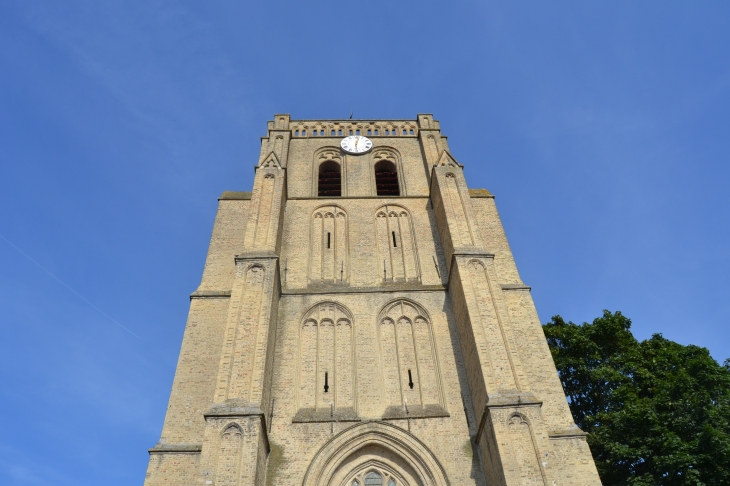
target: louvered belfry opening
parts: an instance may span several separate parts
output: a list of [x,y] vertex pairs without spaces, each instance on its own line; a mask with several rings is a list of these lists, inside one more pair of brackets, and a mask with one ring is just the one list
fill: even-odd
[[320,165],[319,169],[318,188],[318,196],[324,196],[337,197],[341,196],[341,174],[340,165],[333,161],[326,161]]
[[398,196],[400,195],[397,171],[394,163],[386,160],[378,162],[375,166],[375,173],[377,196]]

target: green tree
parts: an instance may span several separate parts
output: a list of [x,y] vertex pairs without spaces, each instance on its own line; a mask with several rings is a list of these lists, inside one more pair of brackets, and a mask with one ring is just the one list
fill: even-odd
[[543,327],[576,424],[589,434],[588,439],[602,482],[607,485],[691,485],[730,486],[730,359],[722,366],[711,357],[707,349],[692,345],[686,346],[668,340],[657,334],[642,342],[637,341],[630,331],[631,321],[619,312],[604,311],[603,316],[580,326],[556,316]]

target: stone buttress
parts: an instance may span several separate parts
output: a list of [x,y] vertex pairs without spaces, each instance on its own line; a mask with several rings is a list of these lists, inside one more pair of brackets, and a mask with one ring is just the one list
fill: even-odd
[[[445,486],[600,485],[584,433],[574,424],[528,288],[520,278],[492,196],[486,189],[468,189],[463,166],[453,157],[438,122],[430,114],[419,114],[415,120],[290,120],[289,115],[274,115],[261,142],[252,193],[226,192],[221,196],[200,287],[194,292],[161,437],[151,452],[144,486],[289,486]],[[371,137],[372,150],[355,154],[342,149],[339,142],[349,134]]]

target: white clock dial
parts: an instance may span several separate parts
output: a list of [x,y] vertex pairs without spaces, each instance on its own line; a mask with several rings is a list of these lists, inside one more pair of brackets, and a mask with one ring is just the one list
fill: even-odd
[[357,135],[353,136],[349,136],[345,138],[341,142],[341,146],[343,150],[349,153],[354,154],[359,154],[364,153],[368,151],[372,148],[372,141],[366,137]]

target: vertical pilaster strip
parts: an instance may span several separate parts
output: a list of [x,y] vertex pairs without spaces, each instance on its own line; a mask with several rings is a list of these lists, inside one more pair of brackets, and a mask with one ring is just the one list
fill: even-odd
[[[518,355],[509,314],[493,261],[494,257],[485,246],[478,231],[474,211],[461,167],[444,148],[432,170],[431,196],[449,269],[449,287],[470,388],[475,415],[479,423],[475,440],[479,447],[485,474],[493,483],[514,486],[524,484],[547,484],[547,475],[540,460],[541,448],[536,437],[546,437],[540,413],[541,404],[532,394]],[[519,442],[518,447],[512,447],[515,441]],[[530,407],[530,414],[523,410]]]
[[262,145],[262,157],[256,173],[249,216],[244,239],[244,252],[236,257],[236,275],[232,290],[213,406],[206,413],[206,430],[201,455],[200,484],[223,484],[233,486],[254,486],[264,480],[266,457],[269,451],[265,412],[269,408],[279,294],[278,256],[285,199],[285,171],[281,162],[286,156],[288,117],[283,120],[278,116],[270,126],[270,133],[278,131],[280,139],[270,137]]

